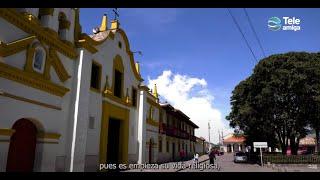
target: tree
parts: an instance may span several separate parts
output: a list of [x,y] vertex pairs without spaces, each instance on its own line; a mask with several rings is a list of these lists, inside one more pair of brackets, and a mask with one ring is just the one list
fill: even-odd
[[230,114],[226,117],[230,122],[230,126],[235,127],[239,127],[245,134],[249,143],[253,141],[267,141],[272,148],[280,144],[283,154],[285,154],[289,145],[293,154],[297,154],[300,139],[306,136],[308,132],[307,124],[319,129],[319,112],[317,116],[318,108],[310,107],[316,103],[319,96],[320,73],[318,73],[320,67],[319,60],[320,62],[319,53],[296,53],[292,52],[290,53],[273,55],[260,61],[255,67],[252,75],[237,85],[232,93],[231,102],[232,108]]

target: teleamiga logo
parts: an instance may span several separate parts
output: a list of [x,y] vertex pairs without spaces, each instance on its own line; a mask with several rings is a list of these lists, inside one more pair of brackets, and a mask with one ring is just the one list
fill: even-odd
[[282,17],[283,21],[280,18],[276,17],[272,17],[268,19],[268,28],[273,31],[283,30],[286,31],[300,31],[301,29],[301,25],[300,27],[301,20],[299,18],[293,17]]

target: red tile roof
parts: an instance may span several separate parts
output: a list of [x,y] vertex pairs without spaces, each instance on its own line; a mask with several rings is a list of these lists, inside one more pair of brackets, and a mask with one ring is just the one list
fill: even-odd
[[245,141],[245,137],[242,136],[238,137],[237,137],[233,135],[233,136],[227,138],[222,141],[225,143],[243,143]]

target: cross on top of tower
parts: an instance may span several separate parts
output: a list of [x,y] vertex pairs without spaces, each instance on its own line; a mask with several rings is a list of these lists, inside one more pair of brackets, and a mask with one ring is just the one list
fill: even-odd
[[113,10],[114,14],[114,20],[118,20],[119,15],[118,8],[114,8]]

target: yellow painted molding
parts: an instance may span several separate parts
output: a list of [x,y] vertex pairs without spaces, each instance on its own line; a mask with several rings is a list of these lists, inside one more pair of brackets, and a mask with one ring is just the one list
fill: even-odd
[[5,92],[1,91],[3,92],[0,92],[0,96],[8,97],[13,99],[29,103],[41,106],[48,108],[49,108],[57,110],[61,110],[61,108],[60,107],[48,104],[33,100],[19,96],[18,96]]
[[31,42],[37,37],[33,36],[28,36],[30,37],[23,38],[6,44],[6,43],[0,41],[0,56],[5,57],[15,54],[21,51],[26,49]]
[[0,11],[0,17],[1,17],[17,27],[30,34],[34,34],[39,40],[44,42],[48,45],[57,49],[58,51],[72,59],[76,59],[78,56],[77,50],[73,47],[72,47],[61,41],[58,37],[54,36],[50,33],[43,27],[39,24],[34,23],[30,23],[30,21],[24,17],[24,15],[11,8],[1,8]]
[[91,53],[93,54],[99,51],[94,47],[94,46],[89,43],[87,42],[89,41],[83,40],[78,40],[80,41],[76,42],[76,47],[80,48],[81,47],[85,48],[87,50]]
[[157,100],[153,99],[152,99],[148,97],[147,97],[147,103],[149,103],[149,104],[158,108],[161,108],[160,104],[155,101]]
[[61,81],[64,82],[71,77],[66,70],[64,66],[58,56],[56,52],[53,48],[50,48],[49,50],[50,60],[51,58],[51,63],[53,67],[57,73],[58,76]]
[[156,121],[152,119],[148,118],[147,117],[147,121],[146,119],[147,124],[157,127],[159,127],[159,123]]
[[128,38],[125,33],[121,28],[117,29],[116,28],[115,32],[109,31],[111,30],[105,31],[109,34],[107,34],[106,38],[100,41],[96,41],[91,38],[91,37],[84,33],[80,35],[80,39],[83,40],[84,40],[89,43],[89,44],[93,46],[97,46],[101,44],[107,40],[110,39],[110,40],[114,40],[115,34],[116,32],[120,33],[123,38],[125,42],[126,52],[128,54],[130,61],[131,68],[135,77],[138,81],[142,82],[143,80],[140,74],[137,70],[134,59],[133,54],[130,49],[129,41]]
[[37,135],[38,138],[45,139],[58,139],[56,140],[60,139],[61,135],[62,134],[56,133],[51,133],[43,132],[39,132]]
[[39,8],[39,14],[40,16],[49,15],[53,16],[54,10],[54,8]]
[[120,139],[119,148],[119,156],[118,158],[120,162],[118,163],[128,164],[128,156],[129,134],[129,130],[130,112],[129,110],[112,104],[104,101],[102,104],[102,112],[101,127],[100,136],[99,157],[99,162],[102,164],[107,163],[107,156],[108,136],[109,120],[111,117],[121,121],[120,130],[120,134],[119,141]]
[[13,129],[0,128],[0,135],[5,136],[12,136],[15,132],[15,130]]
[[98,89],[91,87],[90,86],[90,90],[96,93],[100,93],[102,92]]
[[140,90],[145,90],[143,91],[149,92],[151,90],[146,86],[142,86],[140,85],[138,86]]
[[55,84],[48,80],[39,77],[29,72],[24,71],[19,69],[15,67],[10,66],[4,63],[0,62],[0,77],[4,78],[21,83],[27,86],[35,88],[60,97],[64,96],[69,90],[68,88]]
[[28,23],[39,25],[41,24],[38,18],[33,15],[33,14],[26,12],[21,12],[22,16],[30,22]]
[[114,94],[105,93],[104,92],[103,97],[105,97],[113,101],[123,105],[126,106],[130,107],[133,105],[129,102],[130,103],[127,103],[125,98],[119,98],[113,95]]

